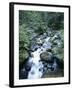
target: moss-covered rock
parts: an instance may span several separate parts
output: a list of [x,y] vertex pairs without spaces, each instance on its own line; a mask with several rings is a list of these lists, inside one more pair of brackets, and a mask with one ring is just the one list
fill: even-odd
[[58,48],[57,47],[53,47],[52,50],[53,54],[57,54],[58,52]]
[[52,50],[53,55],[57,57],[62,64],[64,61],[64,52],[63,48],[56,47],[55,46]]
[[19,64],[21,64],[25,62],[26,62],[26,61],[29,57],[29,55],[27,51],[25,50],[20,50],[19,55]]
[[51,60],[52,56],[52,54],[51,53],[46,51],[46,52],[41,53],[40,57],[42,61],[50,62],[49,61]]

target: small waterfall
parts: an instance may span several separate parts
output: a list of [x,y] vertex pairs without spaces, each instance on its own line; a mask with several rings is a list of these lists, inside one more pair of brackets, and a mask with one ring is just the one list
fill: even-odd
[[[50,40],[50,39],[53,40],[56,38],[57,38],[56,42],[58,43],[58,47],[60,43],[57,36],[56,35],[53,37],[48,37],[46,34],[45,36],[43,35],[42,37],[44,41],[43,42],[41,45],[34,42],[32,44],[30,50],[31,48],[30,56],[26,64],[23,65],[25,66],[21,69],[20,76],[21,79],[38,79],[42,77],[45,77],[43,76],[47,74],[48,76],[50,72],[52,74],[51,72],[56,72],[53,74],[59,73],[56,71],[58,71],[62,64],[60,63],[59,58],[55,57],[52,53],[53,52],[49,51],[51,52],[45,51],[49,49],[50,51],[53,44]],[[44,53],[47,52],[51,54],[52,55],[50,61],[49,59],[47,63],[45,60],[46,59],[42,60],[40,59],[42,59],[41,55]]]
[[37,49],[37,51],[30,53],[33,55],[32,58],[29,59],[29,62],[32,62],[32,66],[30,71],[29,72],[28,77],[29,79],[33,78],[31,79],[36,78],[40,78],[42,75],[42,70],[40,69],[43,69],[43,65],[41,61],[40,60],[41,49],[39,49],[41,48]]
[[50,38],[51,37],[47,37],[45,40],[45,41],[42,46],[37,49],[36,51],[32,52],[31,53],[32,57],[29,58],[29,62],[33,64],[32,65],[31,69],[28,74],[28,79],[34,79],[41,78],[43,74],[43,67],[44,67],[41,61],[40,60],[40,54],[46,50],[47,48],[51,48],[51,46],[50,42],[48,42]]

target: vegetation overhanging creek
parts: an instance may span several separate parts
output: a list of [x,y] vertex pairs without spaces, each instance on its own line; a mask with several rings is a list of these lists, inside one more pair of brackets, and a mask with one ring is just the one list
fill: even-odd
[[19,79],[31,79],[46,78],[55,77],[53,78],[58,77],[63,77],[64,75],[64,22],[63,24],[64,20],[64,15],[63,13],[51,12],[45,12],[29,11],[19,11],[19,25],[20,23],[19,28]]

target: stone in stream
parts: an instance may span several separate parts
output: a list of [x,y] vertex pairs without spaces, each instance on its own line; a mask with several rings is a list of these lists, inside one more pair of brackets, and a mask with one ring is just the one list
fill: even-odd
[[54,60],[56,57],[56,61],[59,65],[61,69],[62,66],[63,69],[64,65],[64,49],[60,47],[54,47],[53,46],[52,51],[55,57]]
[[63,69],[64,65],[64,64],[58,57],[54,56],[53,58],[54,62],[52,66],[54,69],[55,70],[59,69]]
[[49,69],[52,71],[56,71],[58,68],[58,63],[57,62],[59,59],[55,57],[52,57],[53,61],[53,62],[48,64],[47,67]]
[[40,54],[40,56],[41,60],[47,62],[53,62],[52,57],[52,53],[46,51]]
[[19,71],[19,79],[27,79],[28,73],[25,69],[24,67],[23,69]]
[[56,58],[56,63],[58,64],[58,68],[63,69],[64,69],[64,61],[60,59],[57,57]]
[[56,61],[55,60],[52,66],[52,69],[50,70],[55,71],[58,69],[58,65]]
[[45,61],[44,66],[45,67],[47,67],[48,62],[47,64]]
[[42,68],[39,68],[39,71],[42,71]]
[[36,41],[37,46],[38,45],[42,45],[44,42],[44,40],[40,38],[37,38]]
[[23,49],[24,50],[20,50],[19,53],[19,63],[21,67],[22,65],[22,64],[26,62],[28,60],[29,56],[29,54],[27,50]]
[[58,64],[59,65],[61,64],[57,62],[59,62],[59,59],[57,57],[53,56],[52,57],[51,59],[53,59],[48,61],[49,62],[45,62],[43,61],[44,68],[43,71],[45,73],[50,72],[54,72],[58,70],[59,68]]
[[52,54],[52,49],[51,48],[46,50],[47,52],[51,52]]
[[30,62],[26,63],[25,68],[26,71],[30,71],[31,69],[32,63],[28,63]]
[[33,52],[37,50],[39,47],[38,45],[34,44],[32,44],[30,49],[32,50],[30,51],[34,51]]
[[27,79],[28,75],[28,73],[31,69],[32,65],[32,62],[27,62],[24,66],[20,71],[19,78],[22,79]]
[[43,73],[44,75],[47,71],[47,68],[45,66],[43,69]]
[[47,42],[43,44],[43,48],[47,49],[51,49],[52,44],[51,43],[47,41]]
[[47,33],[44,33],[43,36],[44,39],[47,38],[48,34],[47,36]]

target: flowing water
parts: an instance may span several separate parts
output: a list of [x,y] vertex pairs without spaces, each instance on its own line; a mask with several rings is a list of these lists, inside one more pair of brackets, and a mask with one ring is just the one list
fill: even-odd
[[43,69],[44,67],[41,61],[40,60],[40,54],[46,50],[46,49],[51,48],[51,43],[49,41],[50,37],[46,37],[48,38],[45,38],[45,40],[42,46],[37,49],[36,51],[32,52],[31,51],[32,57],[29,58],[29,63],[32,63],[32,65],[31,69],[28,74],[28,79],[32,79],[36,78],[34,79],[41,78],[43,74]]
[[[25,79],[23,78],[27,79],[25,78],[30,79],[35,79],[42,78],[43,75],[46,75],[46,74],[44,74],[46,71],[47,74],[48,75],[49,75],[49,71],[52,71],[50,70],[55,71],[56,71],[58,67],[58,65],[55,59],[54,63],[53,61],[52,67],[50,64],[46,63],[48,65],[45,67],[43,62],[41,60],[41,56],[40,58],[41,53],[45,52],[47,49],[51,49],[52,43],[50,41],[50,37],[46,36],[47,37],[43,38],[44,41],[42,45],[37,48],[37,49],[30,52],[31,56],[29,58],[28,62],[26,64],[26,68],[24,65],[24,69],[23,67],[21,74],[20,72],[21,77],[19,78]],[[45,72],[43,71],[45,70]],[[52,74],[51,73],[51,75],[52,75]]]

